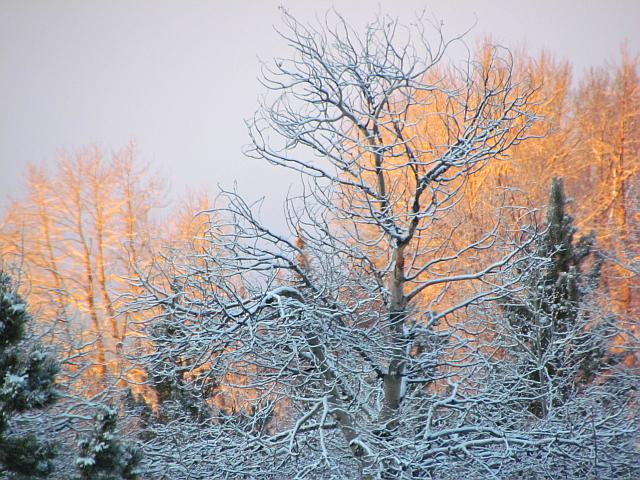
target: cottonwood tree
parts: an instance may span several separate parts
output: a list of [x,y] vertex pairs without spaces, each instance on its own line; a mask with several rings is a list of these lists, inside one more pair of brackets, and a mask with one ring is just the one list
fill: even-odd
[[[507,160],[511,148],[526,139],[535,118],[530,102],[533,86],[513,81],[510,53],[497,47],[487,49],[482,62],[445,63],[446,54],[461,39],[445,40],[438,28],[431,30],[421,21],[406,27],[384,15],[368,25],[362,34],[333,13],[320,26],[303,25],[285,12],[282,36],[290,46],[292,55],[264,68],[263,82],[272,92],[250,125],[252,144],[249,155],[301,174],[303,192],[286,203],[289,232],[279,233],[260,222],[250,204],[233,192],[225,192],[225,204],[213,212],[211,224],[196,251],[167,253],[153,268],[139,271],[138,287],[146,292],[133,300],[130,309],[149,312],[151,329],[170,328],[171,334],[154,339],[155,349],[147,360],[175,359],[166,376],[180,375],[180,387],[202,397],[211,414],[190,425],[196,434],[189,448],[179,448],[179,455],[152,439],[147,446],[147,465],[173,477],[218,475],[229,478],[467,478],[499,475],[496,464],[509,458],[513,447],[571,442],[571,432],[555,431],[533,435],[483,417],[485,399],[491,401],[482,372],[487,362],[480,347],[482,338],[464,327],[464,310],[504,295],[521,280],[513,262],[532,239],[519,244],[500,221],[463,244],[455,233],[465,226],[447,219],[469,179],[492,162]],[[165,423],[165,438],[183,438],[185,418]],[[480,264],[481,252],[494,248],[499,254],[490,262]]]

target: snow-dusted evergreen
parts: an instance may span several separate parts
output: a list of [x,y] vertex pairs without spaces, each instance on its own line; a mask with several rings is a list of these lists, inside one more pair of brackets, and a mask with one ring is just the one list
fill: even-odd
[[544,259],[547,263],[521,266],[529,271],[523,282],[523,290],[516,296],[509,296],[499,302],[505,313],[505,332],[514,345],[506,350],[509,361],[507,365],[515,367],[514,375],[529,399],[521,405],[537,417],[547,417],[553,409],[567,403],[586,386],[594,383],[603,372],[613,372],[622,359],[622,354],[614,355],[614,341],[619,332],[614,315],[607,315],[598,301],[604,300],[596,296],[602,261],[595,249],[593,235],[584,236],[574,241],[575,228],[572,219],[567,214],[561,178],[553,180],[544,231],[537,243],[531,259]]
[[485,416],[495,428],[509,430],[515,435],[531,442],[513,443],[508,456],[496,455],[491,464],[491,472],[500,478],[636,478],[640,473],[640,451],[638,445],[640,422],[637,393],[639,385],[637,368],[626,364],[638,347],[624,338],[631,329],[629,322],[611,315],[606,299],[598,288],[603,257],[596,247],[593,234],[574,239],[576,229],[568,212],[561,179],[555,178],[552,183],[545,221],[535,243],[523,256],[517,267],[523,272],[519,289],[488,307],[496,317],[481,311],[474,312],[483,326],[486,360]]
[[138,480],[140,474],[139,465],[141,458],[141,452],[135,447],[120,440],[116,432],[117,422],[117,411],[109,407],[101,407],[95,415],[94,431],[90,437],[81,439],[78,443],[80,453],[75,463],[80,473],[77,478],[81,480]]
[[[8,276],[0,270],[0,479],[12,474],[14,478],[34,478],[45,477],[52,471],[51,461],[54,455],[53,445],[43,441],[32,434],[25,434],[20,424],[20,415],[45,407],[56,400],[55,375],[58,367],[41,346],[27,338],[27,328],[31,319],[26,309],[26,303],[15,293],[15,287]],[[44,431],[47,425],[41,424],[39,430]]]

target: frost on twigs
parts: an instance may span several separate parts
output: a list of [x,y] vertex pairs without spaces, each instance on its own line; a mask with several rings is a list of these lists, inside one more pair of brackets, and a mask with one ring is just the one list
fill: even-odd
[[[469,232],[460,206],[469,180],[495,161],[508,161],[510,148],[526,140],[536,117],[531,97],[537,86],[514,79],[510,53],[492,46],[462,63],[447,63],[447,51],[461,38],[448,39],[421,20],[407,27],[382,15],[359,32],[333,12],[319,24],[304,25],[285,12],[281,35],[290,47],[290,56],[263,67],[263,84],[270,91],[250,125],[249,155],[301,173],[301,193],[288,199],[285,210],[289,232],[279,232],[260,221],[251,204],[233,191],[222,192],[223,206],[209,213],[214,220],[196,248],[168,251],[136,283],[141,292],[130,307],[148,316],[148,337],[153,347],[144,359],[159,406],[147,415],[146,468],[173,478],[202,477],[213,471],[222,478],[520,478],[522,458],[535,468],[526,475],[544,475],[547,462],[564,462],[571,474],[602,466],[592,455],[600,416],[574,426],[580,417],[544,419],[511,406],[509,394],[520,394],[518,381],[512,391],[498,387],[507,356],[495,333],[497,305],[521,291],[528,273],[550,262],[534,249],[539,234],[505,222],[498,209],[493,224],[484,231]],[[508,205],[524,223],[534,223],[529,208]]]

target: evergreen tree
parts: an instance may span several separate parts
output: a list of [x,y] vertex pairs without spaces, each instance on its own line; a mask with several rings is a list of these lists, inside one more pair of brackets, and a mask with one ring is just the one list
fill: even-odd
[[[167,322],[159,321],[150,328],[149,335],[153,347],[150,354],[146,355],[143,360],[146,367],[149,380],[147,385],[155,394],[154,400],[158,407],[155,412],[150,412],[146,404],[141,410],[141,419],[147,423],[153,422],[166,423],[173,420],[177,417],[186,418],[197,423],[206,422],[209,418],[209,407],[205,401],[213,396],[218,386],[214,376],[196,390],[187,388],[189,383],[185,378],[189,372],[189,362],[185,361],[181,352],[167,351],[163,348],[179,334],[171,321]],[[132,401],[132,405],[142,407],[141,402]]]
[[611,341],[616,334],[614,318],[604,313],[594,314],[594,293],[598,286],[602,260],[595,249],[593,233],[574,240],[576,230],[571,217],[566,214],[566,202],[561,178],[553,178],[544,231],[536,243],[534,252],[529,252],[524,284],[520,296],[508,298],[501,306],[506,315],[506,328],[510,346],[506,349],[509,359],[508,366],[516,371],[511,380],[519,384],[520,399],[524,398],[529,411],[539,417],[546,416],[550,408],[561,405],[576,392],[593,381],[596,376],[610,366],[614,360],[609,354]]
[[108,407],[101,407],[95,417],[95,424],[93,433],[90,438],[79,440],[80,455],[76,462],[80,473],[78,478],[82,480],[135,480],[139,478],[138,466],[141,460],[141,453],[137,448],[119,441],[116,434],[117,420],[117,413],[115,409]]
[[[165,467],[175,461],[176,463],[185,461],[181,447],[186,446],[193,440],[193,436],[207,436],[206,429],[211,423],[210,407],[207,403],[216,388],[216,384],[207,384],[200,392],[187,388],[186,376],[189,368],[184,366],[181,356],[177,351],[167,355],[161,348],[162,339],[171,339],[176,333],[170,322],[158,322],[149,329],[152,348],[141,360],[146,369],[148,377],[146,395],[136,395],[129,389],[125,401],[128,417],[136,419],[135,429],[138,439],[145,444],[145,472],[150,464],[158,464],[153,461],[160,457]],[[167,429],[176,424],[180,425],[172,435],[166,435]],[[152,476],[160,472],[153,471],[148,473]]]
[[14,291],[9,277],[0,271],[0,478],[5,474],[11,474],[15,478],[27,478],[46,477],[51,471],[51,460],[54,454],[53,446],[40,441],[33,435],[22,435],[15,428],[16,415],[44,407],[56,401],[55,380],[57,365],[36,343],[27,341],[25,330],[30,319],[24,302]]

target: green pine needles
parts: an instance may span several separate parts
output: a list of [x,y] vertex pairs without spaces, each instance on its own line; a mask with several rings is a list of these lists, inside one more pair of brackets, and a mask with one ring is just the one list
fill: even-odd
[[47,355],[38,343],[26,341],[25,334],[27,323],[31,321],[24,302],[15,292],[8,276],[0,271],[0,473],[10,473],[19,478],[34,478],[47,476],[52,470],[51,461],[54,455],[53,445],[39,441],[34,435],[21,435],[14,421],[17,415],[32,410],[41,408],[56,402],[55,375],[58,370],[57,364]]

